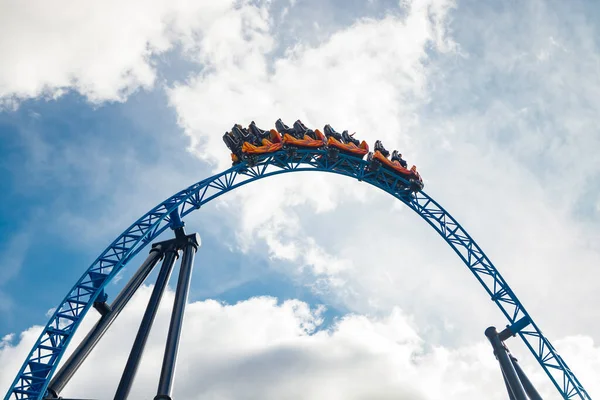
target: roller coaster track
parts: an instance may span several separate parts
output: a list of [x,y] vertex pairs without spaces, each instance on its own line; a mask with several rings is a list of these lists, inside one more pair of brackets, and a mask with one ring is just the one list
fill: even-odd
[[566,399],[591,399],[576,377],[535,323],[499,272],[473,239],[453,217],[433,199],[424,192],[414,193],[407,189],[408,182],[384,168],[370,169],[368,162],[342,154],[331,155],[326,149],[312,150],[283,150],[257,157],[252,163],[242,162],[223,172],[203,180],[175,194],[158,205],[141,217],[119,236],[89,267],[56,309],[28,356],[4,399],[42,399],[58,364],[81,321],[96,300],[104,295],[104,288],[131,259],[164,231],[182,218],[225,193],[256,180],[283,173],[306,171],[323,171],[348,176],[375,186],[395,197],[421,216],[452,248],[473,274],[506,318],[513,333],[522,339],[561,395]]

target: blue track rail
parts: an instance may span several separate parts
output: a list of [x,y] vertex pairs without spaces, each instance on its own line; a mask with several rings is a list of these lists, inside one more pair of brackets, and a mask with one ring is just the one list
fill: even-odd
[[42,399],[51,377],[81,321],[96,299],[104,294],[104,288],[133,257],[171,225],[178,225],[183,217],[223,194],[248,183],[277,174],[304,171],[317,171],[335,173],[351,177],[378,187],[404,203],[423,218],[454,250],[484,288],[488,295],[506,317],[513,331],[519,335],[562,396],[566,399],[591,399],[576,377],[537,326],[496,268],[472,238],[452,216],[424,192],[413,193],[406,188],[407,182],[397,175],[383,168],[369,170],[367,161],[340,154],[336,157],[329,157],[327,150],[284,150],[258,157],[251,166],[245,162],[195,184],[175,194],[145,214],[120,235],[94,262],[77,282],[57,308],[32,349],[4,399]]

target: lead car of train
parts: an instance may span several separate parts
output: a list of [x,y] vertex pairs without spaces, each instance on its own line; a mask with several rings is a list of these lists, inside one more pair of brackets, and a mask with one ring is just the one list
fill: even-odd
[[262,154],[272,153],[284,149],[300,148],[305,149],[328,149],[339,152],[358,159],[363,159],[367,154],[368,169],[373,170],[382,167],[401,177],[409,182],[409,190],[414,191],[419,191],[423,189],[423,180],[414,165],[409,169],[401,154],[395,149],[391,154],[378,139],[375,143],[374,152],[369,152],[369,145],[364,141],[360,142],[345,130],[341,133],[337,132],[329,125],[325,125],[322,133],[318,128],[314,130],[307,128],[299,119],[290,127],[284,124],[280,118],[275,123],[276,129],[262,130],[252,121],[247,129],[236,123],[229,132],[224,134],[223,140],[232,153],[231,157],[234,165]]

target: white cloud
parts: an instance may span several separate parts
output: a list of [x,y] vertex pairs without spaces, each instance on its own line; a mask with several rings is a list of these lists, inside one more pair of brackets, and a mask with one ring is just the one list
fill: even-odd
[[[314,331],[321,323],[320,311],[296,300],[277,304],[276,299],[263,297],[250,299],[233,305],[224,305],[211,300],[188,304],[180,349],[175,386],[174,397],[185,399],[345,399],[505,399],[506,395],[499,370],[488,343],[483,342],[455,349],[427,346],[413,327],[413,322],[398,309],[381,318],[352,315],[346,316],[327,330]],[[144,287],[122,314],[64,391],[62,395],[107,398],[113,395],[138,323],[150,293],[150,287]],[[132,392],[132,398],[151,398],[155,393],[173,293],[169,291],[164,299]],[[34,327],[22,334],[20,344],[12,337],[5,337],[0,346],[0,359],[5,367],[0,371],[0,386],[5,387],[12,378],[18,360],[22,360],[40,328]],[[587,337],[565,338],[565,348],[584,365],[597,365],[600,361],[600,351]],[[521,363],[545,398],[555,398],[554,391],[541,372],[527,362]],[[89,319],[82,324],[82,331],[90,327],[93,321]],[[591,386],[590,393],[592,397],[599,388]],[[74,344],[83,336],[82,332],[77,335]],[[105,371],[98,375],[98,367]]]
[[[383,139],[397,140],[397,132],[406,131],[414,122],[414,109],[425,100],[427,47],[433,45],[437,48],[452,47],[445,36],[438,37],[443,30],[443,17],[447,7],[428,7],[429,2],[418,1],[410,7],[410,12],[406,18],[390,16],[382,20],[365,20],[336,33],[316,49],[299,44],[287,50],[286,55],[273,61],[267,56],[272,47],[272,33],[263,28],[269,24],[266,14],[252,19],[241,13],[237,14],[238,20],[232,27],[246,26],[236,34],[246,39],[245,46],[234,43],[222,49],[231,59],[205,52],[201,53],[203,63],[220,67],[199,74],[187,82],[176,85],[170,92],[171,101],[178,113],[181,125],[191,137],[193,148],[200,157],[217,163],[221,168],[229,162],[220,136],[237,121],[245,122],[254,119],[260,125],[271,126],[279,116],[288,122],[300,117],[308,124],[320,126],[327,122],[338,127],[345,126],[358,131],[363,138],[372,139],[383,135]],[[211,38],[208,34],[201,42],[202,49]]]
[[[428,102],[429,47],[445,50],[454,46],[444,35],[444,13],[451,4],[416,2],[408,5],[409,11],[405,17],[388,16],[382,20],[364,20],[338,32],[318,47],[298,46],[289,50],[285,56],[274,61],[271,69],[267,68],[268,58],[264,52],[239,53],[238,57],[264,57],[260,68],[240,68],[238,64],[229,64],[177,86],[171,92],[171,100],[179,115],[181,124],[192,138],[193,150],[203,159],[215,161],[220,169],[228,164],[228,154],[219,135],[235,122],[255,119],[260,125],[270,126],[279,115],[290,122],[299,117],[309,125],[320,126],[328,122],[339,129],[351,128],[372,144],[378,137],[391,147],[401,146],[416,157],[426,158],[426,152],[410,132],[420,126],[417,111]],[[244,252],[257,245],[257,239],[266,241],[270,256],[276,260],[292,260],[299,265],[300,271],[290,270],[293,275],[311,270],[305,281],[321,294],[327,293],[330,301],[361,312],[377,309],[387,312],[396,304],[405,304],[406,296],[399,294],[396,286],[406,272],[403,266],[424,264],[422,256],[410,249],[418,244],[408,238],[399,244],[389,243],[395,230],[390,224],[408,223],[385,215],[389,206],[379,193],[341,178],[306,174],[292,177],[277,177],[245,188],[225,200],[229,211],[238,215],[235,228]],[[346,206],[325,224],[313,219],[306,223],[307,211],[314,210],[322,217],[341,206]],[[429,272],[411,273],[419,278],[411,295],[420,291],[417,287],[431,281]],[[396,265],[398,260],[379,247],[382,242],[402,255],[400,268]],[[437,291],[451,273],[438,275]],[[385,274],[389,277],[382,289],[378,279]],[[318,233],[307,229],[311,223],[322,228]],[[269,42],[262,36],[258,43]],[[261,24],[260,35],[266,35]]]
[[[156,78],[156,72],[154,56],[162,54],[179,44],[184,51],[188,51],[195,38],[226,27],[222,24],[216,26],[215,21],[225,21],[238,2],[231,0],[217,1],[161,0],[146,1],[138,0],[117,1],[113,0],[91,4],[62,0],[25,2],[13,1],[3,2],[0,6],[0,51],[2,58],[0,65],[0,101],[6,104],[15,104],[21,99],[36,97],[41,95],[56,97],[73,88],[93,102],[125,100],[129,94],[139,88],[151,88]],[[206,49],[213,56],[220,54],[217,47]],[[242,2],[241,10],[253,8]]]
[[[406,133],[417,124],[415,111],[427,101],[428,50],[431,46],[444,52],[454,46],[444,34],[444,16],[452,3],[419,1],[407,5],[408,12],[405,17],[389,16],[381,20],[364,19],[338,32],[317,47],[312,47],[300,44],[288,50],[284,56],[271,61],[268,54],[271,33],[262,28],[267,21],[260,21],[254,31],[255,45],[248,45],[250,50],[241,52],[235,45],[228,50],[239,58],[240,63],[229,63],[175,86],[170,92],[171,102],[178,112],[180,123],[191,138],[193,151],[201,158],[214,162],[220,169],[228,165],[229,157],[220,136],[235,122],[255,120],[261,126],[271,126],[276,118],[281,117],[288,122],[300,117],[309,125],[321,126],[328,122],[339,129],[350,128],[359,132],[359,136],[373,143],[376,138],[382,138],[389,147],[404,141],[403,148],[413,147],[410,136],[398,136],[399,132]],[[378,196],[364,187],[350,186],[347,180],[329,176],[301,175],[290,179],[286,177],[274,178],[267,184],[257,184],[243,189],[225,201],[229,205],[242,204],[236,229],[243,250],[248,250],[259,239],[266,240],[270,255],[276,259],[293,260],[312,267],[323,283],[331,283],[340,288],[343,281],[332,276],[345,268],[331,266],[351,265],[350,261],[330,254],[319,246],[319,241],[305,236],[296,211],[308,206],[321,214],[333,210],[341,203],[372,200]]]
[[[509,8],[501,12],[485,5],[470,11],[459,8],[449,15],[453,2],[401,2],[405,8],[402,17],[392,14],[381,20],[360,20],[316,45],[296,44],[274,60],[268,53],[269,37],[276,37],[276,32],[255,31],[256,44],[248,54],[239,53],[240,60],[252,60],[246,69],[233,62],[174,86],[169,95],[196,155],[222,169],[228,165],[228,155],[220,136],[236,122],[256,121],[260,127],[271,127],[278,116],[290,122],[299,117],[313,128],[328,123],[341,129],[350,128],[371,143],[381,138],[388,147],[398,148],[419,167],[426,181],[426,189],[452,212],[477,239],[550,338],[597,331],[598,311],[591,306],[599,298],[593,281],[581,277],[594,275],[600,248],[585,238],[598,236],[598,228],[590,228],[574,217],[572,208],[577,194],[600,170],[591,152],[598,137],[592,129],[595,117],[577,112],[578,101],[561,103],[563,96],[586,99],[597,93],[595,83],[578,94],[563,91],[562,78],[582,85],[588,78],[594,83],[593,70],[586,68],[582,76],[575,76],[579,59],[587,57],[589,44],[580,45],[549,34],[556,22],[542,8],[530,10],[538,22],[519,34],[535,36],[533,41],[524,41],[510,30],[529,13]],[[304,280],[333,303],[360,312],[388,312],[399,303],[413,315],[429,340],[470,344],[488,324],[502,324],[503,318],[456,256],[413,215],[399,210],[380,194],[339,178],[309,174],[283,177],[242,189],[226,200],[243,252],[255,246],[262,252],[264,242],[272,259],[294,261],[290,274],[295,277],[311,263],[313,275]],[[549,68],[537,56],[543,37],[551,38],[546,50],[549,60],[570,46],[578,56],[566,55],[559,60],[569,65],[567,77],[558,62]],[[539,118],[562,114],[571,123],[552,126]],[[459,328],[448,334],[442,329],[450,321]],[[570,168],[577,163],[577,177],[573,183]],[[324,269],[324,264],[341,264],[345,268]],[[537,99],[538,90],[554,100]],[[584,127],[592,132],[579,142]],[[594,65],[594,53],[583,65]],[[555,157],[565,150],[565,160]]]
[[[191,26],[194,12],[176,12],[179,30],[172,37],[153,26],[138,41],[137,57],[113,67],[111,77],[80,75],[75,86],[92,100],[121,98],[119,93],[151,84],[155,76],[147,55],[166,51],[178,36],[188,56],[203,64],[202,72],[170,89],[170,99],[189,138],[193,152],[219,169],[228,165],[228,155],[220,136],[236,122],[258,121],[259,126],[270,127],[278,116],[290,122],[299,117],[312,127],[330,123],[338,129],[350,128],[371,143],[381,138],[388,147],[398,148],[421,169],[428,189],[473,233],[551,339],[586,333],[598,342],[595,278],[599,247],[591,239],[600,233],[574,218],[573,209],[590,180],[598,175],[594,111],[579,106],[592,107],[597,93],[594,46],[585,40],[581,46],[552,31],[558,24],[542,11],[500,13],[485,6],[474,10],[474,16],[459,8],[452,14],[454,31],[467,30],[471,43],[448,29],[451,1],[404,1],[404,15],[359,21],[315,45],[297,44],[275,60],[269,55],[277,43],[265,6],[222,9],[206,20],[200,36]],[[207,398],[281,397],[283,393],[298,393],[299,398],[335,398],[333,393],[380,398],[408,389],[412,398],[491,398],[471,386],[473,374],[481,377],[483,389],[496,384],[498,396],[505,397],[495,364],[485,343],[474,344],[485,327],[503,320],[468,272],[447,247],[414,216],[377,192],[342,178],[307,174],[281,177],[242,189],[221,203],[222,209],[233,210],[223,223],[234,224],[242,251],[262,250],[293,276],[309,272],[303,279],[334,304],[380,318],[350,317],[329,334],[303,334],[302,323],[312,324],[310,311],[294,302],[295,311],[254,300],[263,313],[240,307],[253,321],[216,328],[221,335],[258,331],[250,345],[240,339],[239,348],[217,347],[214,354],[204,352],[204,341],[225,345],[201,329],[194,360],[184,361],[179,376],[205,376],[217,365],[219,373],[201,381]],[[597,349],[589,337],[571,336],[554,344],[593,396],[598,372]],[[424,344],[401,337],[397,348],[380,331],[368,345],[357,341],[382,324],[388,327],[402,322],[391,317],[398,304],[412,315],[422,341],[456,345],[424,353]],[[54,73],[36,80],[37,86],[16,87],[7,92],[26,97],[72,84],[70,74]],[[230,324],[243,317],[226,313],[232,309],[209,302],[193,304],[205,313],[227,314]],[[260,322],[273,316],[282,319],[268,338],[278,344],[270,348]],[[233,386],[224,384],[249,369],[263,372]],[[374,342],[388,343],[389,354],[401,353],[398,362],[380,354]],[[536,40],[525,41],[510,30],[517,24],[533,29],[521,34]],[[321,349],[339,349],[337,356],[323,361]],[[83,377],[79,389],[102,391],[102,381],[92,388]],[[356,361],[373,376],[348,367],[348,360]],[[534,17],[536,24],[519,24],[519,15]],[[155,375],[157,362],[149,363],[148,380]],[[412,365],[407,355],[420,355],[420,365]],[[537,365],[531,374],[546,383]],[[400,370],[409,378],[407,382],[390,371]],[[151,20],[160,22],[167,13],[160,11]],[[299,379],[279,379],[284,372]],[[435,377],[423,383],[421,375]],[[449,323],[459,329],[445,330]],[[87,57],[89,63],[103,61]],[[424,385],[434,394],[422,392]]]

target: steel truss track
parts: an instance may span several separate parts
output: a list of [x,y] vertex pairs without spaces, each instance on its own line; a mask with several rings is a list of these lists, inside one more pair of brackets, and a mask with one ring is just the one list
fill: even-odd
[[132,258],[170,226],[180,224],[180,219],[221,195],[248,183],[277,174],[300,171],[317,171],[334,173],[351,177],[378,187],[401,201],[418,214],[451,246],[482,286],[507,319],[513,332],[520,336],[560,393],[566,399],[591,399],[576,377],[543,334],[496,268],[472,238],[453,217],[425,192],[412,193],[407,188],[408,182],[384,168],[370,170],[368,162],[344,154],[330,153],[326,150],[285,150],[257,157],[251,164],[243,162],[223,172],[203,180],[175,194],[152,209],[126,229],[92,264],[77,282],[57,308],[38,339],[4,399],[41,399],[45,393],[49,382],[66,348],[83,318],[95,301],[105,296],[103,289]]

